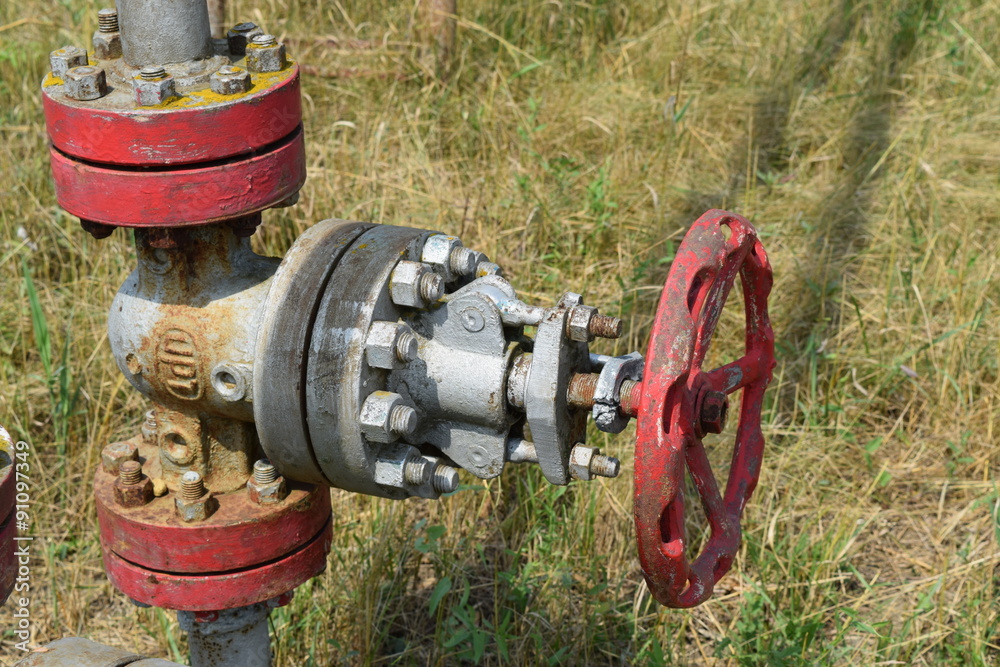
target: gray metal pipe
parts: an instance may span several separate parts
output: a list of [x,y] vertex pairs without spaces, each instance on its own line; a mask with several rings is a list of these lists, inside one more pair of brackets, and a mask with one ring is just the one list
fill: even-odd
[[159,66],[206,58],[214,54],[207,3],[207,0],[116,0],[121,37],[123,58],[131,67]]
[[266,602],[235,609],[219,611],[217,619],[201,623],[194,612],[178,611],[178,617],[181,628],[187,632],[191,667],[271,667],[271,653],[268,629],[268,616],[270,608]]

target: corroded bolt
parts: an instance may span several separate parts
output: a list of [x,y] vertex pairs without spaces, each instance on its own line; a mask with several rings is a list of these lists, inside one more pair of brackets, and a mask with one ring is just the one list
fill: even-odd
[[74,46],[66,46],[50,52],[50,68],[54,77],[63,77],[69,68],[80,66],[84,66],[88,64],[88,60],[87,53],[81,48]]
[[590,465],[590,470],[592,474],[599,476],[610,478],[614,478],[618,476],[620,472],[620,461],[616,458],[601,454],[595,454],[591,460]]
[[406,363],[412,361],[416,358],[418,351],[418,341],[416,337],[413,333],[407,331],[402,333],[396,341],[395,350],[396,355],[399,361]]
[[285,68],[286,64],[285,49],[284,45],[277,42],[276,38],[272,35],[261,34],[253,37],[246,48],[246,66],[251,72],[264,73],[277,72]]
[[227,32],[227,42],[229,49],[231,55],[241,56],[245,55],[248,40],[257,35],[263,32],[255,23],[249,22],[239,23]]
[[140,483],[142,476],[142,471],[141,464],[135,460],[125,460],[119,464],[119,478],[124,485],[134,485]]
[[140,77],[146,81],[154,81],[166,77],[166,70],[161,66],[145,66],[140,69]]
[[278,478],[278,472],[275,466],[267,459],[262,459],[255,462],[253,469],[253,479],[256,484],[261,485],[273,483]]
[[728,411],[728,401],[727,396],[724,392],[711,390],[706,392],[702,400],[699,417],[701,429],[704,433],[709,433],[716,434],[721,433],[724,429]]
[[119,31],[118,14],[116,9],[112,8],[104,8],[99,10],[97,14],[98,18],[98,22],[99,32],[106,33],[113,33]]
[[623,323],[621,319],[615,317],[597,314],[590,320],[588,328],[589,333],[596,337],[612,339],[616,339],[621,336],[623,329]]
[[137,461],[138,457],[138,451],[134,445],[128,442],[114,442],[106,446],[102,451],[102,462],[104,470],[108,473],[114,475],[119,475],[121,464],[127,461]]
[[156,443],[157,431],[158,427],[155,410],[150,409],[145,414],[145,419],[141,427],[143,442],[148,445],[155,445]]
[[600,375],[592,373],[590,374],[583,374],[579,373],[571,376],[567,389],[567,401],[571,406],[583,408],[592,408],[595,400],[595,395]]
[[187,471],[181,478],[181,498],[186,502],[192,502],[196,501],[205,495],[205,486],[201,475],[195,471]]
[[427,301],[432,303],[437,301],[444,295],[444,282],[442,277],[436,273],[428,272],[421,276],[419,284],[420,295]]
[[415,430],[417,426],[418,418],[416,411],[411,407],[404,405],[397,405],[392,409],[389,426],[392,433],[401,436],[411,435]]
[[624,380],[620,388],[619,397],[620,409],[623,415],[631,417],[636,417],[638,413],[641,383],[633,380]]
[[210,87],[213,92],[223,95],[228,95],[244,93],[250,89],[251,85],[251,81],[249,73],[245,70],[235,66],[228,65],[222,67],[210,77]]
[[262,34],[253,37],[251,42],[254,46],[263,47],[271,47],[276,45],[277,41],[275,36],[268,34]]
[[108,93],[105,71],[98,67],[86,65],[69,68],[64,75],[64,91],[67,96],[78,101],[87,101],[101,98]]
[[435,491],[439,493],[449,493],[453,492],[458,488],[459,480],[458,471],[453,467],[442,463],[438,463],[435,468],[432,477],[432,486]]

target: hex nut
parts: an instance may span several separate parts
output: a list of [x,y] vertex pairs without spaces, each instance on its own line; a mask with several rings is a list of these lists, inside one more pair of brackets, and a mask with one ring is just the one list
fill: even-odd
[[104,32],[99,30],[94,33],[92,40],[95,57],[100,60],[108,60],[120,58],[122,55],[122,50],[121,37],[119,32]]
[[250,89],[252,85],[249,72],[242,68],[235,66],[224,66],[210,76],[210,87],[213,92],[222,95],[231,95],[245,93]]
[[252,477],[246,484],[251,501],[259,505],[274,504],[283,501],[288,495],[288,490],[286,482],[283,477],[279,476],[273,481],[263,484],[257,484]]
[[154,496],[153,482],[149,477],[143,474],[138,482],[134,484],[126,484],[119,478],[114,481],[113,492],[116,503],[123,507],[130,508],[143,506],[151,501]]
[[175,506],[177,513],[183,522],[188,522],[203,521],[212,515],[218,508],[218,500],[209,492],[204,493],[206,494],[195,500],[185,500],[181,494],[177,494],[175,501]]
[[366,341],[366,358],[369,366],[389,370],[399,368],[416,358],[418,343],[414,334],[407,324],[396,322],[376,321],[371,325]]
[[421,259],[423,263],[430,265],[443,277],[446,282],[451,282],[457,278],[471,274],[476,269],[476,253],[464,247],[461,241],[458,237],[439,234],[428,237],[422,250]]
[[227,34],[227,43],[230,55],[241,56],[245,55],[248,42],[254,37],[264,34],[263,30],[254,23],[250,22],[244,22],[234,26]]
[[389,285],[390,295],[394,304],[398,306],[405,306],[417,308],[425,308],[429,302],[437,301],[443,295],[444,289],[443,279],[426,264],[404,260],[399,262],[391,275]]
[[104,470],[109,474],[117,476],[122,462],[130,460],[138,462],[139,456],[137,448],[133,443],[123,441],[111,443],[102,449],[102,462]]
[[104,70],[98,67],[87,65],[69,68],[64,75],[64,92],[68,97],[80,101],[86,101],[98,99],[106,95],[108,91],[106,76]]
[[133,78],[133,87],[136,103],[140,106],[146,107],[159,105],[176,96],[175,82],[171,75],[164,73],[160,76],[145,75],[141,73]]
[[591,321],[598,313],[598,309],[591,306],[579,305],[572,308],[566,321],[566,335],[571,340],[579,342],[591,342],[595,337],[589,332]]
[[590,480],[592,477],[590,469],[592,458],[599,450],[595,448],[588,447],[577,443],[572,449],[570,453],[569,464],[569,470],[572,477],[579,480]]
[[700,426],[702,434],[718,434],[723,432],[727,418],[728,410],[728,397],[724,392],[716,391],[707,391],[702,399],[699,417]]
[[261,34],[253,37],[246,45],[246,66],[252,72],[262,73],[277,72],[285,68],[286,64],[285,44],[278,43],[272,35]]
[[399,437],[411,434],[417,429],[417,413],[399,394],[383,391],[376,391],[369,395],[362,406],[358,420],[362,433],[366,439],[372,442],[387,443],[395,442]]
[[59,49],[52,51],[49,58],[51,71],[53,76],[62,78],[71,67],[84,66],[89,64],[87,53],[81,48],[74,46],[66,46]]

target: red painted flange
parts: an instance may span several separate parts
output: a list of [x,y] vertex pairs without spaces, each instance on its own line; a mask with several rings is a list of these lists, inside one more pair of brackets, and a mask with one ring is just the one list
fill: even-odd
[[211,223],[240,217],[278,204],[298,191],[306,178],[304,142],[300,127],[292,135],[260,154],[215,164],[163,169],[121,169],[79,161],[53,149],[49,150],[58,202],[66,211],[83,219],[114,226],[137,227],[174,227]]
[[[772,281],[771,267],[754,228],[741,216],[714,209],[697,220],[681,244],[662,293],[647,353],[639,406],[634,485],[634,511],[640,560],[649,588],[658,602],[671,607],[692,607],[710,598],[715,583],[729,570],[741,542],[740,516],[756,485],[760,472],[764,443],[760,423],[763,397],[774,367],[774,340],[766,308]],[[710,391],[714,401],[743,388],[739,423],[725,495],[721,496],[703,446],[702,401]],[[719,318],[737,274],[741,276],[746,312],[746,354],[738,360],[706,373],[701,368]],[[687,560],[683,490],[686,470],[691,472],[711,527],[711,535],[701,555],[692,564]]]
[[50,78],[43,86],[43,106],[47,130],[53,145],[62,153],[87,161],[111,165],[149,166],[187,164],[220,160],[251,153],[288,136],[300,125],[302,117],[298,66],[293,66],[279,73],[254,75],[254,81],[260,81],[250,93],[243,95],[219,96],[208,90],[192,93],[171,104],[152,108],[108,108],[103,99],[87,102],[70,101],[62,93],[61,79]]
[[[106,572],[113,585],[132,599],[145,604],[168,609],[188,611],[211,611],[235,608],[269,600],[287,593],[324,570],[332,539],[332,516],[319,534],[304,546],[282,558],[250,569],[217,573],[187,575],[161,572],[141,567],[118,556],[105,546],[103,550]],[[269,538],[261,536],[262,543]]]
[[332,512],[328,487],[291,482],[288,498],[277,504],[261,505],[252,502],[245,490],[217,495],[218,509],[206,520],[193,523],[183,523],[176,513],[173,494],[158,498],[141,507],[123,508],[115,502],[113,492],[114,476],[98,469],[94,484],[102,544],[119,556],[136,565],[153,570],[176,573],[221,572],[253,567],[279,559],[316,536],[329,520]]

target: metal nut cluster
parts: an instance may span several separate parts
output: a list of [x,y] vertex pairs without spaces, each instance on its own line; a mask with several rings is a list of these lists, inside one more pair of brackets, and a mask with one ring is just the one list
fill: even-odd
[[75,100],[84,101],[99,99],[108,93],[105,71],[98,67],[87,65],[69,68],[64,75],[64,91],[67,96]]
[[390,370],[400,367],[416,358],[418,349],[418,343],[417,339],[408,325],[398,322],[377,321],[371,325],[366,341],[366,358],[369,366]]
[[400,261],[393,272],[389,284],[390,295],[394,304],[398,306],[406,306],[418,308],[423,308],[441,298],[444,293],[444,280],[427,265],[419,262],[405,261]]
[[227,43],[230,55],[241,56],[245,55],[248,42],[255,37],[264,34],[262,29],[252,22],[244,22],[236,25],[227,32]]
[[369,395],[362,406],[359,417],[359,423],[363,436],[371,442],[388,443],[395,442],[399,437],[410,435],[416,430],[418,423],[417,412],[398,394],[385,391],[377,391]]
[[136,103],[140,106],[156,106],[176,96],[176,92],[174,79],[161,67],[143,67],[140,71],[139,75],[133,78],[133,87]]
[[213,92],[223,95],[231,95],[244,93],[248,91],[252,85],[250,75],[245,69],[235,66],[224,66],[210,76],[210,87]]
[[74,46],[66,46],[50,52],[50,68],[53,76],[62,78],[70,68],[88,65],[89,61],[86,52],[81,48]]
[[246,65],[251,72],[264,73],[281,71],[286,65],[285,45],[277,42],[275,36],[262,34],[252,37],[246,45]]

